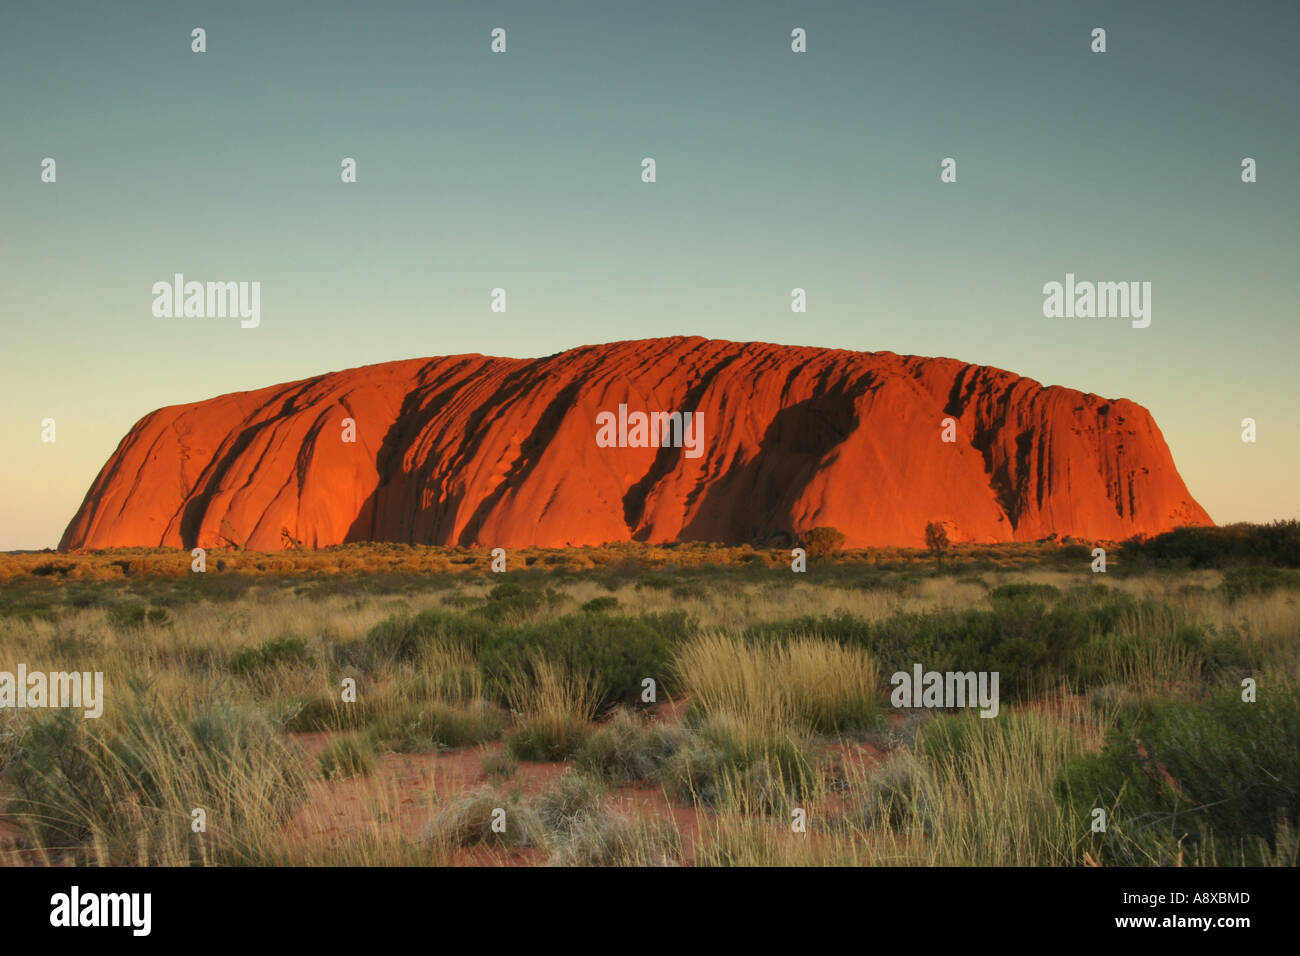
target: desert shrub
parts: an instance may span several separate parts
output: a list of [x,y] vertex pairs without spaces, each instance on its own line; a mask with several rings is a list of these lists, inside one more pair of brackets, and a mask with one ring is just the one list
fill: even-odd
[[515,582],[509,582],[494,586],[484,603],[470,609],[469,614],[480,616],[492,622],[502,622],[508,619],[517,620],[530,617],[543,608],[558,604],[567,599],[564,595],[551,589],[544,591],[527,588]]
[[585,741],[601,695],[599,687],[587,671],[574,670],[534,652],[531,656],[507,669],[503,682],[507,689],[506,694],[516,718],[515,728],[507,738],[507,750],[514,758],[536,761],[566,760],[576,753]]
[[1300,521],[1293,519],[1265,524],[1239,523],[1217,527],[1186,527],[1167,532],[1144,541],[1132,540],[1124,543],[1122,554],[1125,558],[1135,558],[1141,562],[1173,567],[1222,568],[1248,563],[1294,568],[1300,567]]
[[1090,633],[1087,617],[1076,608],[1061,604],[1049,609],[1041,600],[1024,596],[997,600],[989,612],[976,609],[958,612],[902,613],[880,622],[869,630],[868,645],[889,670],[907,671],[915,663],[921,663],[925,669],[943,672],[995,671],[999,673],[999,694],[1006,699],[1028,699],[1047,690],[1060,680],[1074,649],[1084,642]]
[[639,590],[672,591],[679,583],[676,576],[666,570],[650,572],[638,580],[635,587]]
[[873,624],[870,620],[856,616],[846,611],[841,611],[832,616],[805,616],[759,622],[746,628],[742,634],[747,642],[762,643],[780,642],[794,635],[808,635],[826,638],[842,644],[871,648],[873,641]]
[[1247,596],[1272,594],[1280,588],[1291,590],[1300,590],[1300,572],[1270,567],[1247,566],[1226,570],[1221,587],[1222,591],[1229,601],[1235,601]]
[[1159,606],[1154,601],[1141,601],[1129,594],[1112,592],[1100,585],[1093,585],[1085,591],[1076,592],[1075,597],[1087,615],[1090,631],[1094,633],[1106,633],[1115,631],[1142,616],[1144,610],[1150,611]]
[[1107,684],[1168,685],[1198,681],[1209,673],[1243,669],[1249,665],[1243,644],[1232,636],[1211,635],[1200,625],[1170,625],[1159,627],[1096,633],[1075,650],[1068,668],[1074,684],[1080,689]]
[[915,756],[906,750],[892,755],[870,775],[861,804],[861,812],[865,826],[898,831],[919,828],[928,835],[933,832],[934,822],[929,800],[925,775]]
[[494,636],[496,629],[492,623],[481,618],[430,609],[413,616],[401,615],[388,618],[373,627],[367,634],[366,645],[372,659],[378,661],[418,661],[437,643],[455,643],[475,653]]
[[52,604],[36,599],[24,600],[10,597],[0,608],[0,618],[10,618],[33,621],[37,620],[56,621],[60,616],[59,609]]
[[143,627],[147,625],[160,626],[167,626],[172,622],[166,608],[152,608],[145,604],[137,603],[121,603],[109,607],[106,612],[106,619],[110,626],[117,630],[125,630]]
[[1300,827],[1300,693],[1295,688],[1275,687],[1261,694],[1257,703],[1244,703],[1236,690],[1207,702],[1166,701],[1129,714],[1107,738],[1102,753],[1077,756],[1058,779],[1057,794],[1084,828],[1095,807],[1105,808],[1109,816],[1105,833],[1088,833],[1089,851],[1102,862],[1120,865],[1194,863],[1225,865],[1268,862],[1279,849],[1279,839]]
[[1051,585],[1023,582],[1015,582],[1001,585],[991,591],[989,596],[991,601],[1010,600],[1014,601],[1023,598],[1035,598],[1045,600],[1050,600],[1059,597],[1060,593],[1059,589]]
[[794,635],[812,635],[866,650],[881,664],[884,673],[909,672],[915,663],[939,672],[999,671],[999,694],[1008,699],[1027,699],[1048,689],[1061,679],[1075,649],[1086,641],[1091,631],[1090,617],[1070,601],[1050,608],[1039,598],[1023,594],[1007,594],[995,600],[990,610],[900,612],[875,622],[847,613],[764,622],[745,629],[745,639],[756,642],[780,642]]
[[692,636],[698,630],[695,621],[686,611],[651,612],[643,614],[638,618],[641,622],[663,638],[673,644],[680,644]]
[[617,610],[619,603],[618,598],[607,595],[597,597],[581,605],[580,610],[586,613],[604,613]]
[[318,762],[321,775],[327,779],[340,779],[357,776],[368,776],[374,771],[376,764],[376,756],[373,745],[369,738],[360,734],[350,734],[331,742],[321,754]]
[[835,528],[827,526],[821,526],[812,528],[804,532],[801,537],[802,543],[810,557],[818,559],[827,559],[832,557],[842,550],[846,541],[846,535]]
[[[210,568],[208,572],[201,574],[193,574],[189,586],[194,588],[195,593],[208,600],[215,602],[232,602],[243,597],[260,582],[257,575],[240,573],[214,573]],[[224,566],[225,559],[218,559],[216,563],[219,572]]]
[[283,723],[285,731],[292,732],[328,731],[359,729],[374,716],[375,708],[368,697],[354,702],[343,702],[338,692],[305,698],[288,704]]
[[689,579],[672,586],[671,595],[679,601],[692,600],[709,600],[712,594],[711,585],[699,580]]
[[673,756],[686,745],[686,731],[679,726],[645,721],[629,710],[619,708],[593,732],[576,754],[577,765],[584,771],[611,783],[618,784],[639,780],[650,781],[658,779]]
[[671,644],[645,624],[635,619],[601,614],[578,614],[523,627],[499,631],[485,644],[480,655],[480,664],[488,683],[508,698],[510,681],[528,678],[531,658],[539,654],[570,671],[587,673],[600,690],[596,703],[598,711],[620,702],[636,702],[641,692],[643,678],[653,678],[662,691],[670,694],[674,688]]
[[275,666],[282,663],[298,661],[306,657],[306,643],[304,639],[291,634],[286,634],[269,640],[260,645],[241,648],[232,654],[229,659],[230,670],[236,674],[246,674],[256,670]]
[[369,734],[374,743],[404,753],[424,753],[445,749],[454,749],[481,743],[499,738],[506,727],[506,717],[498,708],[484,701],[472,701],[462,707],[433,700],[382,715],[370,725]]
[[340,641],[329,646],[328,655],[335,665],[345,671],[364,671],[369,669],[371,658],[370,646],[365,638],[346,641]]

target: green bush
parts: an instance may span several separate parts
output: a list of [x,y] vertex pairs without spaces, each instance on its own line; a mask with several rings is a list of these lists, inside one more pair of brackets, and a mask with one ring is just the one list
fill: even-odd
[[991,591],[989,596],[991,601],[1016,600],[1023,598],[1033,598],[1045,600],[1053,600],[1060,596],[1060,590],[1051,585],[1022,582],[1003,584]]
[[496,623],[512,620],[528,619],[542,609],[566,601],[567,597],[551,589],[543,591],[527,588],[515,582],[507,582],[494,587],[483,604],[470,609],[469,614],[479,616]]
[[698,630],[695,620],[684,611],[668,611],[666,612],[654,612],[642,614],[639,619],[642,623],[673,644],[682,643],[694,635]]
[[605,709],[619,702],[633,703],[639,699],[644,678],[654,678],[660,691],[670,693],[674,690],[671,643],[640,620],[626,617],[584,613],[517,628],[498,631],[483,646],[479,659],[484,676],[504,699],[511,680],[530,672],[532,657],[539,654],[564,666],[568,671],[587,673],[594,677],[602,690],[597,709]]
[[[1270,687],[1261,689],[1258,703],[1244,703],[1236,690],[1208,702],[1166,702],[1129,712],[1109,736],[1101,753],[1074,758],[1057,783],[1057,794],[1088,835],[1089,852],[1103,863],[1126,865],[1191,863],[1229,865],[1267,863],[1278,849],[1284,827],[1292,835],[1300,824],[1300,692],[1293,688]],[[1109,819],[1105,833],[1090,833],[1092,809],[1106,809]]]
[[282,663],[298,661],[306,657],[306,640],[293,635],[282,635],[265,642],[261,645],[241,648],[231,655],[229,661],[230,670],[236,674],[247,674],[259,669],[275,666]]
[[147,604],[133,603],[111,605],[106,612],[107,623],[115,629],[120,630],[143,627],[147,625],[160,626],[168,626],[172,622],[166,608],[150,608]]
[[842,550],[846,541],[846,535],[834,527],[820,526],[808,530],[802,534],[801,541],[809,556],[816,559],[827,559],[832,557]]
[[1238,523],[1219,527],[1185,527],[1159,535],[1145,541],[1132,540],[1123,544],[1122,556],[1165,566],[1200,568],[1224,568],[1245,563],[1271,565],[1277,567],[1300,568],[1300,521],[1293,519],[1265,524]]
[[1243,567],[1230,569],[1225,572],[1221,588],[1226,597],[1232,602],[1247,596],[1272,594],[1280,588],[1291,590],[1300,590],[1300,572],[1268,567]]
[[428,610],[413,616],[400,615],[389,618],[374,626],[368,633],[366,639],[367,651],[372,661],[418,661],[437,640],[448,641],[465,647],[475,653],[494,636],[496,629],[495,625],[481,618],[437,610]]
[[399,752],[422,753],[470,746],[499,738],[506,727],[506,716],[500,709],[480,700],[464,706],[455,706],[435,701],[378,717],[370,726],[370,738],[378,744]]
[[601,596],[584,603],[581,607],[580,610],[586,613],[602,613],[614,611],[618,608],[619,604],[618,599],[612,596]]

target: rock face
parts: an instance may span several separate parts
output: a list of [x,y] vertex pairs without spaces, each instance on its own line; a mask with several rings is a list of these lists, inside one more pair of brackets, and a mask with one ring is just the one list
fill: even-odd
[[[670,337],[583,347],[534,361],[467,355],[386,363],[155,411],[135,425],[102,470],[61,540],[61,549],[127,546],[211,547],[232,542],[261,550],[372,540],[489,547],[578,546],[628,540],[780,543],[784,534],[826,524],[845,532],[848,546],[923,546],[926,522],[943,521],[955,540],[994,542],[1072,536],[1085,540],[1115,540],[1213,521],[1190,496],[1150,413],[1127,399],[1110,400],[956,360]],[[617,426],[597,441],[599,413],[617,413],[626,404],[628,444],[638,440],[635,412],[702,412],[699,454],[686,447],[606,447]],[[943,419],[955,420],[955,441],[943,442]],[[347,418],[355,422],[355,441],[345,441]]]

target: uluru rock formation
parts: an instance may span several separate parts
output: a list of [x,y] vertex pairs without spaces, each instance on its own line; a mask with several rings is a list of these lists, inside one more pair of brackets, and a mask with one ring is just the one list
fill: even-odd
[[[232,543],[263,550],[370,540],[469,546],[580,546],[621,540],[776,543],[786,533],[829,524],[845,532],[848,546],[923,546],[926,523],[943,520],[956,540],[991,542],[1071,536],[1085,540],[1113,540],[1213,522],[1187,491],[1152,415],[1131,400],[1110,400],[956,360],[678,337],[583,347],[535,360],[465,355],[379,364],[155,411],[134,426],[100,473],[59,543],[62,549],[128,546],[208,547]],[[630,423],[636,412],[702,412],[698,456],[681,447],[609,447],[597,442],[598,414],[617,415],[621,404]],[[941,422],[955,419],[955,442],[942,441]]]

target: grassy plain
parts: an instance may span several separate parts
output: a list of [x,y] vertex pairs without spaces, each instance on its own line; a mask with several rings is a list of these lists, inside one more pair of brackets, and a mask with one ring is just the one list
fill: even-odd
[[[270,554],[210,551],[201,575],[183,550],[0,555],[0,670],[103,672],[104,714],[93,720],[72,709],[0,709],[0,860],[13,865],[490,865],[1102,865],[1295,864],[1300,847],[1300,574],[1271,553],[1205,560],[1195,548],[1116,547],[1103,574],[1092,572],[1089,547],[1054,543],[953,548],[940,570],[926,552],[879,550],[811,556],[805,573],[792,573],[788,551],[684,545],[511,552],[505,573],[491,573],[489,552],[379,544]],[[992,720],[965,709],[892,707],[890,675],[918,664],[931,671],[998,671],[1002,708]]]

